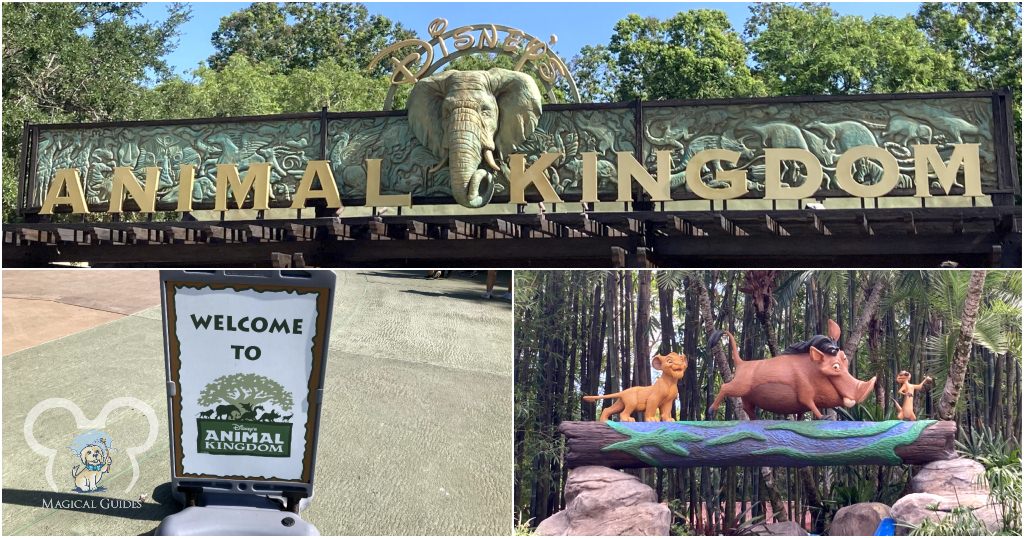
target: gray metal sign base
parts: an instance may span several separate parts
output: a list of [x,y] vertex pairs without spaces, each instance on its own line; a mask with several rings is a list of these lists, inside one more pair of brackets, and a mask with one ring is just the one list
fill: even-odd
[[254,535],[304,536],[319,536],[320,534],[314,526],[300,518],[298,514],[284,510],[282,504],[270,498],[258,495],[245,495],[208,493],[201,496],[202,506],[191,506],[164,519],[156,530],[155,535],[164,536],[231,536]]

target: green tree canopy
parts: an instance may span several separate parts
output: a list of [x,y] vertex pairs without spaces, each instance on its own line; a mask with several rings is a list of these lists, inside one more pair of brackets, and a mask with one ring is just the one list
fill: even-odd
[[381,15],[371,15],[362,3],[308,2],[267,3],[255,2],[249,6],[222,18],[218,29],[213,33],[212,42],[216,51],[208,60],[210,67],[219,70],[229,65],[232,55],[242,55],[254,63],[277,61],[285,72],[295,69],[311,69],[326,61],[332,61],[343,68],[353,71],[366,69],[375,54],[392,43],[415,36],[415,34]]
[[731,26],[723,11],[702,9],[681,12],[666,20],[629,15],[617,23],[607,48],[595,47],[586,48],[573,62],[577,76],[589,95],[610,95],[616,100],[702,98],[764,95],[764,85],[753,76],[746,64],[747,54],[741,37]]
[[1014,91],[1015,98],[1011,100],[1015,118],[1013,125],[1016,134],[1018,158],[1020,154],[1021,101],[1019,91],[1022,79],[1022,8],[1019,2],[998,3],[985,2],[981,3],[923,3],[916,17],[917,25],[925,34],[931,47],[953,56],[961,76],[952,83],[950,89],[1009,88]]
[[331,111],[377,110],[381,107],[389,83],[385,77],[372,77],[361,71],[353,71],[330,59],[321,62],[315,67],[294,69],[286,73],[278,62],[270,61],[255,63],[243,55],[234,55],[219,69],[203,66],[195,71],[195,81],[189,82],[177,77],[155,88],[161,117],[192,117],[227,116],[317,111],[326,105]]
[[205,406],[218,404],[222,402],[238,406],[243,403],[254,405],[269,403],[279,406],[285,411],[291,410],[293,403],[293,397],[282,385],[266,377],[251,373],[249,374],[234,374],[222,376],[214,380],[205,386],[201,392],[198,403]]
[[189,18],[189,11],[180,4],[169,4],[166,18],[156,23],[142,22],[138,4],[112,2],[101,3],[18,2],[4,4],[2,24],[3,184],[3,216],[5,223],[13,220],[17,182],[17,158],[23,123],[98,121],[149,118],[152,113],[149,85],[165,78],[170,72],[163,57],[175,47],[179,26]]
[[913,18],[841,16],[825,4],[804,4],[800,5],[767,3],[753,5],[745,30],[751,57],[758,75],[768,87],[771,94],[783,95],[876,93],[942,90],[954,85],[963,75],[957,71],[952,54],[931,47]]

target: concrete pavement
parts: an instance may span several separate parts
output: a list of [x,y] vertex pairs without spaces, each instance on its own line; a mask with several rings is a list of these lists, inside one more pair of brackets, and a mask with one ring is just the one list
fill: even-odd
[[[481,299],[483,277],[424,280],[420,272],[341,271],[338,276],[313,503],[302,515],[324,534],[509,534],[512,497],[512,318],[510,302]],[[4,273],[3,446],[3,534],[137,534],[151,532],[163,517],[180,509],[170,497],[162,339],[155,270],[135,272],[87,270],[65,278],[51,275],[57,271]],[[55,448],[53,475],[60,491],[51,492],[46,479],[47,459],[30,450],[23,431],[28,412],[46,398],[67,398],[90,420],[115,397],[134,397],[155,412],[158,428],[156,444],[139,456],[139,480],[126,492],[133,473],[125,448],[143,443],[149,430],[143,411],[127,407],[111,411],[103,428],[114,441],[112,470],[104,479],[109,490],[88,495],[72,493],[71,470],[78,460],[65,448],[80,431],[70,413],[59,408],[41,414],[32,429],[40,445]],[[8,352],[8,326],[15,328],[16,349]]]

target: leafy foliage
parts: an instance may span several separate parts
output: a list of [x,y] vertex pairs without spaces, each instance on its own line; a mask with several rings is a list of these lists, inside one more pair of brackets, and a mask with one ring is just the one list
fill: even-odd
[[972,509],[967,507],[957,506],[950,511],[947,515],[937,522],[927,519],[917,526],[911,529],[910,536],[986,536],[990,534],[983,522],[975,516]]
[[2,24],[3,184],[3,218],[5,222],[13,221],[17,187],[17,162],[23,123],[51,123],[148,118],[152,113],[149,85],[168,77],[169,70],[163,58],[175,45],[180,25],[189,18],[189,11],[180,4],[169,4],[166,19],[159,23],[138,22],[140,7],[136,4],[109,2],[94,3],[4,3]]
[[753,5],[745,30],[752,59],[757,66],[757,73],[775,95],[880,93],[935,90],[949,88],[950,80],[958,77],[952,56],[928,46],[926,36],[918,29],[914,18],[840,16],[826,4],[787,4],[765,3]]
[[[916,17],[917,26],[927,35],[930,47],[951,55],[958,68],[959,75],[950,89],[989,88],[1010,88],[1016,91],[1020,89],[1022,77],[1022,58],[1020,53],[1022,45],[1022,8],[1020,2],[934,3],[925,2],[921,7]],[[1021,100],[1018,96],[1010,101],[1016,118],[1013,124],[1016,134],[1016,140],[1021,141]]]
[[354,71],[344,67],[332,59],[326,59],[314,67],[285,70],[278,61],[255,63],[243,55],[236,55],[229,58],[221,69],[201,67],[195,72],[196,81],[190,83],[176,77],[154,89],[161,103],[160,115],[164,117],[204,117],[316,111],[325,106],[334,111],[369,110],[380,107],[388,88],[388,81],[382,77],[371,77],[360,71]]
[[618,22],[607,47],[587,47],[572,61],[576,77],[582,81],[582,92],[591,97],[610,96],[615,100],[700,98],[765,95],[764,85],[752,75],[746,64],[747,54],[741,37],[732,28],[724,12],[713,10],[692,10],[680,12],[667,20],[630,15]]
[[349,71],[365,70],[376,53],[392,43],[416,36],[412,32],[380,15],[371,15],[363,4],[330,2],[299,2],[269,3],[256,2],[223,18],[211,39],[216,51],[209,59],[209,66],[218,71],[230,64],[232,56],[242,55],[254,64],[279,62],[284,73],[299,69],[313,69],[327,60]]

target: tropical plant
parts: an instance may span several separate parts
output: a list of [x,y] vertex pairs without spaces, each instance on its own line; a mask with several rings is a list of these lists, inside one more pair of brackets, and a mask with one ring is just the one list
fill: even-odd
[[975,516],[971,508],[959,506],[954,508],[946,515],[937,521],[926,519],[916,526],[910,526],[910,535],[915,536],[987,536],[991,534],[982,521]]
[[990,499],[995,505],[1003,523],[1002,531],[1012,535],[1021,535],[1022,470],[1020,453],[1019,449],[1011,452],[993,457],[984,456],[977,458],[987,469],[980,479],[981,484],[989,487]]
[[1019,450],[1014,439],[1007,439],[1000,433],[993,430],[990,426],[982,425],[981,427],[968,429],[961,427],[955,444],[957,452],[965,457],[976,460],[984,457],[998,459],[1002,455],[1012,452],[1015,448]]

